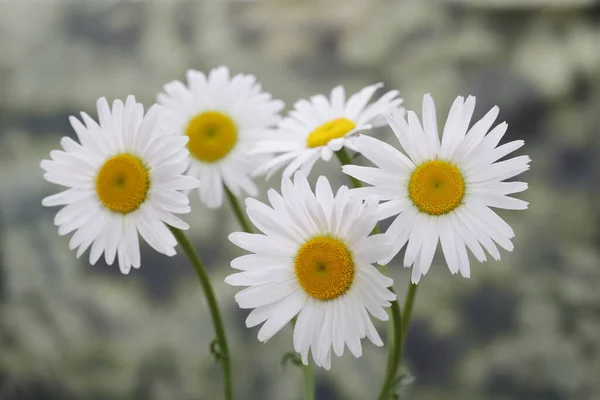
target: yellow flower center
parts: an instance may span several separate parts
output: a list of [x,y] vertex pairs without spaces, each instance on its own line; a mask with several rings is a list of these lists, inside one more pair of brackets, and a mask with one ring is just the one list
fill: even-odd
[[332,300],[342,295],[350,288],[354,278],[354,263],[349,250],[340,240],[327,236],[316,236],[301,246],[295,258],[295,273],[299,283],[306,293],[317,300]]
[[450,212],[459,206],[465,194],[465,184],[462,175],[457,167],[445,161],[433,160],[419,165],[413,173],[409,183],[409,197],[418,208],[422,212],[432,215],[442,215]]
[[187,146],[190,154],[199,160],[208,163],[212,163],[221,159],[227,155],[234,147],[237,141],[237,127],[231,117],[223,113],[216,111],[207,111],[197,115],[190,120],[185,132],[189,139]]
[[312,148],[323,146],[327,144],[330,140],[343,137],[357,126],[355,123],[346,118],[342,117],[330,121],[318,127],[310,133],[307,139],[307,147]]
[[96,192],[100,200],[105,207],[113,211],[125,214],[129,213],[135,210],[146,200],[150,182],[148,170],[139,158],[131,154],[123,153],[112,157],[106,161],[99,171],[96,180]]

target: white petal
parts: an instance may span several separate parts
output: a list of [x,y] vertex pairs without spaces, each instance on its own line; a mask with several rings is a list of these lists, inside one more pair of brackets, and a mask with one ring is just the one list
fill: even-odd
[[409,126],[404,117],[403,113],[399,110],[394,110],[391,115],[386,117],[389,124],[400,143],[400,144],[414,164],[419,164],[424,161],[420,156],[420,154],[414,142]]
[[415,166],[412,161],[399,151],[390,145],[378,139],[365,135],[359,135],[357,142],[360,151],[363,155],[377,166],[390,172],[394,172],[399,175],[409,174],[414,170]]
[[307,149],[301,153],[293,160],[292,160],[284,170],[282,176],[284,178],[288,178],[292,176],[302,165],[310,160],[314,155],[315,151],[318,151],[318,149]]
[[377,168],[353,165],[345,165],[341,168],[344,173],[361,181],[378,187],[379,188],[394,189],[399,186],[398,183],[399,179],[398,176],[385,170]]
[[248,198],[246,201],[246,211],[251,222],[262,232],[268,236],[276,238],[286,245],[292,247],[302,244],[302,238],[293,230],[288,229],[287,224],[282,224],[281,215],[266,205],[252,198]]
[[394,220],[386,232],[386,234],[391,235],[393,246],[388,256],[378,261],[379,264],[383,265],[388,264],[403,247],[407,242],[413,229],[418,212],[414,206],[402,213]]
[[211,168],[204,168],[201,173],[200,179],[199,194],[202,201],[208,208],[217,208],[222,205],[223,197],[223,188],[220,174],[217,169]]
[[393,248],[392,243],[392,239],[389,235],[383,234],[376,234],[363,239],[358,246],[354,250],[354,257],[359,260],[369,263],[373,263],[384,258],[389,256]]
[[237,273],[230,275],[225,278],[225,283],[234,286],[249,286],[262,285],[270,283],[279,283],[291,280],[295,278],[293,270],[286,268],[262,268],[257,270],[253,270]]
[[342,115],[344,111],[345,95],[344,86],[340,85],[336,87],[331,91],[331,107],[333,112],[337,115]]
[[291,257],[284,257],[252,254],[248,254],[236,258],[231,261],[231,267],[235,269],[247,271],[245,270],[273,269],[274,267],[283,268],[293,268],[293,261]]
[[295,278],[287,281],[265,284],[266,285],[253,286],[243,289],[235,295],[235,300],[241,309],[254,308],[263,306],[280,301],[298,289],[298,284]]
[[294,349],[301,354],[303,363],[308,364],[307,358],[314,330],[317,326],[313,322],[314,315],[317,313],[317,307],[316,300],[312,299],[308,299],[299,314],[293,331],[293,339]]
[[426,275],[431,266],[435,253],[437,246],[439,236],[438,219],[437,217],[432,217],[430,216],[427,220],[427,225],[424,238],[422,247],[420,251],[419,257],[417,262],[420,264],[420,271],[422,275]]
[[277,307],[258,332],[258,340],[262,342],[268,341],[271,337],[285,326],[291,319],[297,315],[304,305],[306,301],[306,295],[299,289],[285,299],[280,301]]
[[[334,203],[334,196],[329,182],[325,176],[320,176],[317,181],[315,192],[316,198],[321,206],[326,217],[329,223],[331,224],[331,220]],[[332,229],[330,224],[328,229]]]
[[417,257],[421,250],[425,236],[427,233],[427,216],[422,214],[418,214],[409,238],[404,260],[404,266],[409,267],[414,264]]
[[462,139],[460,128],[462,124],[462,120],[464,105],[464,99],[462,96],[458,96],[453,103],[450,109],[443,132],[440,151],[440,158],[445,159],[449,159],[453,153],[456,147]]
[[411,137],[413,138],[413,147],[418,154],[418,159],[422,161],[426,160],[430,160],[435,158],[436,154],[430,151],[427,145],[427,139],[424,132],[423,128],[415,112],[410,109],[407,113],[408,119],[408,123]]
[[486,257],[484,252],[476,238],[471,227],[469,227],[463,224],[461,219],[459,219],[457,213],[452,213],[449,217],[454,227],[455,232],[480,262],[486,261]]
[[378,207],[378,219],[383,220],[388,218],[399,214],[403,212],[412,206],[412,202],[407,198],[396,198],[398,199],[391,200],[381,204]]
[[437,125],[435,104],[430,94],[426,94],[423,98],[422,109],[422,114],[425,137],[429,154],[437,154],[440,149],[440,140]]
[[383,86],[382,82],[365,87],[357,93],[351,96],[348,100],[345,111],[345,115],[351,120],[357,120],[359,115],[367,104],[377,89]]
[[289,257],[293,257],[297,250],[283,243],[278,242],[267,236],[260,234],[254,234],[243,232],[234,232],[229,235],[229,240],[236,245],[250,252],[267,255]]
[[498,116],[499,110],[498,106],[494,106],[484,117],[474,124],[456,150],[454,155],[455,159],[461,164],[469,161],[468,158],[472,153],[481,143],[484,137]]

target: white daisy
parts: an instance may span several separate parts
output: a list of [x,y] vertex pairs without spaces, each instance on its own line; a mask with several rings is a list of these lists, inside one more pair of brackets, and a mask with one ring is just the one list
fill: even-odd
[[314,164],[320,158],[328,162],[334,153],[344,147],[356,150],[355,133],[385,124],[384,115],[400,105],[404,101],[396,96],[400,93],[395,90],[389,91],[372,104],[367,105],[377,89],[383,86],[382,82],[365,87],[346,101],[344,86],[337,86],[332,90],[330,100],[321,94],[311,97],[310,101],[302,99],[296,102],[292,111],[279,124],[277,133],[262,141],[255,151],[268,154],[281,153],[255,170],[254,175],[266,174],[267,180],[278,170],[287,164],[283,172],[283,178],[289,177],[299,168],[308,176]]
[[384,309],[396,296],[387,289],[394,281],[382,274],[371,264],[389,252],[389,243],[385,234],[369,236],[377,221],[377,200],[370,199],[363,203],[359,198],[350,198],[348,187],[342,186],[335,196],[326,177],[319,177],[314,195],[303,173],[296,172],[293,183],[288,179],[282,180],[282,196],[272,189],[267,193],[272,207],[250,198],[246,200],[247,212],[250,219],[264,234],[232,233],[228,238],[236,245],[252,253],[232,260],[231,267],[244,271],[227,277],[225,283],[236,286],[250,286],[236,294],[235,300],[242,309],[254,308],[245,321],[249,328],[265,322],[258,333],[258,339],[264,343],[298,314],[293,336],[294,349],[301,354],[303,362],[307,365],[309,349],[316,364],[329,370],[331,363],[331,348],[340,357],[346,344],[355,357],[361,357],[362,351],[360,339],[366,337],[380,347],[382,342],[368,315],[387,321],[388,316]]
[[83,123],[74,117],[70,117],[70,122],[79,139],[79,143],[68,137],[63,137],[60,142],[64,150],[55,150],[50,153],[51,160],[42,160],[41,167],[45,170],[44,179],[69,189],[42,200],[43,206],[64,206],[56,215],[54,221],[61,236],[75,231],[69,242],[69,249],[77,249],[78,258],[91,246],[89,261],[93,266],[104,252],[106,264],[112,264],[117,256],[121,272],[127,275],[132,267],[140,268],[140,255],[138,232],[147,243],[159,252],[171,256],[175,254],[176,240],[165,224],[181,229],[187,229],[188,225],[177,217],[173,213],[189,213],[188,197],[178,191],[197,187],[198,183],[196,179],[182,175],[186,167],[186,138],[162,131],[158,128],[161,110],[161,106],[153,105],[144,116],[143,105],[136,102],[134,96],[129,96],[125,103],[119,100],[114,101],[111,110],[106,99],[101,97],[97,102],[99,124],[85,113],[81,113]]
[[203,72],[187,70],[187,87],[181,81],[174,81],[164,86],[164,92],[157,95],[157,101],[165,107],[165,128],[189,137],[188,148],[190,153],[188,174],[200,179],[199,195],[202,201],[210,208],[220,207],[223,200],[223,184],[237,197],[244,192],[251,196],[258,196],[258,189],[250,177],[250,172],[269,159],[263,155],[249,154],[251,148],[280,118],[279,113],[285,104],[281,101],[272,99],[271,95],[261,91],[261,86],[253,75],[238,74],[231,78],[228,68],[224,66],[211,70],[207,77]]
[[469,96],[466,101],[460,96],[452,104],[440,143],[437,127],[435,105],[430,95],[425,95],[423,101],[423,127],[414,111],[408,111],[408,124],[400,111],[388,116],[388,121],[406,155],[387,144],[364,135],[358,138],[359,151],[379,168],[345,165],[342,172],[375,186],[355,189],[362,196],[378,195],[380,200],[390,200],[379,207],[380,220],[399,214],[387,232],[396,237],[394,253],[380,261],[385,265],[408,242],[404,260],[405,267],[413,266],[412,280],[415,285],[430,268],[439,239],[448,267],[453,274],[460,272],[467,279],[471,274],[466,246],[481,263],[487,259],[483,247],[496,261],[501,257],[496,244],[510,252],[514,249],[510,239],[514,236],[513,229],[489,207],[518,210],[527,209],[528,203],[507,195],[527,190],[527,184],[522,182],[502,182],[529,169],[530,157],[520,156],[502,161],[497,161],[523,146],[522,139],[497,146],[507,129],[505,121],[489,131],[498,114],[498,107],[493,108],[468,130],[475,105],[475,97]]

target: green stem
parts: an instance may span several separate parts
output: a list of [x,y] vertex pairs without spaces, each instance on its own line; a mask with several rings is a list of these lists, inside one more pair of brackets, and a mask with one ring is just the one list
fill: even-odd
[[[342,166],[345,165],[352,164],[352,161],[344,147],[343,147],[335,153],[340,162]],[[354,177],[348,176],[354,188],[357,188],[362,187],[362,183]]]
[[230,356],[224,328],[222,320],[215,295],[211,285],[210,280],[202,261],[183,231],[173,227],[169,228],[179,243],[196,271],[207,300],[219,347],[219,359],[223,372],[223,379],[225,400],[233,400],[233,394]]
[[401,343],[402,327],[402,321],[400,308],[397,299],[391,303],[391,313],[393,325],[393,329],[388,329],[388,334],[392,332],[392,336],[388,336],[388,345],[389,349],[385,380],[377,400],[389,400],[395,385],[397,371],[402,349]]
[[[387,325],[388,351],[388,357],[386,371],[386,378],[379,396],[379,400],[388,400],[392,394],[395,385],[397,372],[402,353],[403,346],[402,337],[402,327],[405,322],[401,319],[402,314],[398,303],[396,299],[392,304],[388,313],[391,319]],[[336,154],[342,166],[352,164],[352,160],[349,156],[345,148],[342,147]],[[358,188],[362,187],[362,183],[354,177],[348,176],[354,188]],[[388,276],[388,272],[387,265],[384,265],[379,268],[383,274]],[[376,224],[371,234],[376,234],[380,233],[379,226]],[[389,289],[393,292],[393,288]]]
[[252,227],[250,225],[244,214],[240,205],[237,199],[231,191],[224,184],[224,189],[232,208],[234,213],[240,224],[243,230],[248,233],[253,233]]
[[[393,391],[396,384],[397,372],[401,364],[405,342],[418,286],[409,281],[409,286],[404,303],[404,311],[400,322],[394,324],[395,334],[394,344],[390,350],[391,364],[388,357],[388,366],[386,379],[378,398],[380,400],[389,400],[394,393]],[[394,305],[398,306],[396,301],[392,305],[392,312],[394,316],[394,321],[396,322],[396,318],[400,319],[400,313],[399,309],[396,315],[394,312]]]
[[404,306],[404,310],[402,324],[402,343],[401,347],[403,348],[406,337],[408,330],[413,307],[417,291],[418,285],[414,284],[411,282],[409,286],[408,292],[405,299]]
[[312,367],[312,361],[309,357],[308,365],[303,365],[302,370],[303,370],[304,390],[304,400],[314,400],[314,392],[315,392]]

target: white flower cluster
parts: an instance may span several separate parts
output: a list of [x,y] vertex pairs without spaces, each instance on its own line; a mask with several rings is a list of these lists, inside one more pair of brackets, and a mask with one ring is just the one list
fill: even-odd
[[[98,123],[85,113],[70,120],[79,141],[66,137],[61,139],[62,150],[55,150],[41,163],[46,179],[67,189],[44,199],[43,206],[63,206],[54,219],[60,235],[73,233],[68,246],[80,256],[89,248],[89,262],[94,265],[103,254],[107,265],[117,260],[123,274],[141,266],[139,235],[154,249],[169,256],[174,255],[177,242],[172,230],[189,228],[176,214],[190,213],[188,193],[196,188],[203,203],[210,208],[221,207],[225,193],[233,199],[246,194],[246,214],[260,233],[236,232],[228,236],[231,242],[250,253],[230,262],[238,272],[226,277],[227,284],[246,287],[234,296],[240,308],[251,309],[246,321],[248,327],[259,325],[258,340],[265,342],[295,318],[293,345],[306,365],[310,351],[315,364],[330,369],[332,352],[341,357],[346,346],[356,358],[362,355],[361,339],[366,337],[377,346],[384,345],[370,318],[388,320],[386,309],[396,300],[391,280],[373,265],[386,265],[404,248],[404,266],[413,268],[411,280],[416,285],[429,270],[439,243],[450,272],[468,278],[471,274],[467,249],[482,263],[488,255],[500,259],[499,247],[512,252],[514,232],[491,208],[518,210],[527,208],[527,202],[509,196],[527,189],[526,182],[505,181],[529,169],[529,156],[506,157],[524,144],[521,140],[500,144],[508,125],[503,122],[493,127],[499,108],[493,107],[482,119],[471,125],[476,99],[459,97],[452,104],[440,136],[434,102],[429,94],[423,97],[422,116],[404,109],[398,91],[392,90],[371,101],[381,84],[370,85],[346,98],[344,86],[335,87],[328,98],[321,94],[297,101],[286,117],[280,117],[284,104],[264,91],[254,75],[231,75],[227,67],[218,67],[207,73],[189,70],[186,83],[175,81],[167,84],[148,111],[131,96],[110,106],[105,98],[97,100]],[[353,178],[356,188],[341,187],[334,191],[326,177],[319,176],[313,191],[307,179],[316,160],[329,161],[335,153],[342,162],[341,171]],[[253,180],[260,175],[270,176],[283,169],[280,191],[268,190],[268,205],[255,199],[260,192]],[[370,128],[387,125],[399,140],[394,146],[368,135]],[[348,150],[362,154],[373,166],[348,165]],[[376,233],[379,220],[395,218],[385,233]]]

